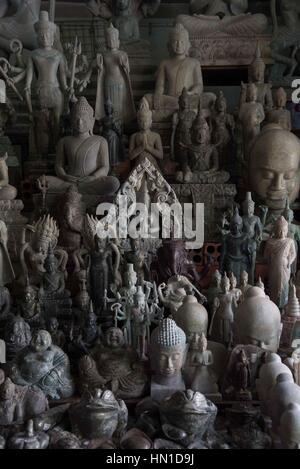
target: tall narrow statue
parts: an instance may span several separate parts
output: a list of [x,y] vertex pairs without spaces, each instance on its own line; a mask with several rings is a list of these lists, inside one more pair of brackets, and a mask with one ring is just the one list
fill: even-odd
[[259,247],[262,240],[263,226],[259,217],[254,214],[255,206],[251,196],[251,192],[247,192],[245,200],[243,204],[243,231],[248,235],[249,239],[249,246],[250,268],[250,284],[253,286],[255,277],[256,253]]
[[70,185],[76,185],[80,193],[85,194],[93,194],[102,195],[113,194],[119,187],[119,182],[114,176],[107,176],[110,168],[109,165],[108,144],[104,138],[99,136],[93,135],[94,120],[94,112],[92,108],[84,97],[80,97],[73,108],[72,115],[72,121],[75,135],[62,138],[59,142],[57,150],[55,170],[57,176],[47,176],[48,186],[48,190],[55,193],[64,192],[68,189]]
[[265,74],[266,66],[264,60],[262,59],[260,46],[258,42],[256,50],[255,57],[249,69],[250,81],[256,85],[258,92],[258,97],[257,101],[263,105],[265,112],[267,112],[273,108],[272,85],[269,83],[265,83]]
[[[31,90],[35,72],[37,76],[36,89],[36,103],[38,114],[35,126],[39,128],[41,124],[41,117],[47,121],[48,132],[52,135],[52,144],[57,143],[60,132],[60,120],[64,107],[64,93],[68,90],[67,81],[66,61],[62,53],[54,48],[54,41],[56,30],[56,25],[49,20],[48,12],[42,10],[39,21],[35,25],[39,47],[38,49],[34,50],[28,60],[25,93],[31,120],[33,121],[34,117],[34,111],[31,94]],[[36,141],[41,137],[36,135]]]
[[106,46],[107,50],[102,54],[98,54],[91,64],[88,72],[82,81],[81,90],[85,88],[90,81],[94,68],[98,69],[97,88],[95,116],[98,121],[105,116],[105,103],[108,99],[111,101],[115,114],[122,122],[125,125],[131,122],[135,117],[135,108],[132,91],[130,75],[129,59],[127,53],[119,49],[120,45],[119,36],[119,31],[111,24],[106,30],[105,34]]
[[296,257],[296,252],[294,240],[288,238],[288,223],[284,217],[280,216],[275,223],[273,238],[270,238],[267,242],[265,252],[265,257],[268,261],[269,265],[268,277],[269,281],[269,291],[271,300],[278,305],[279,308],[283,308],[287,304],[288,300],[289,282],[291,274],[291,267]]

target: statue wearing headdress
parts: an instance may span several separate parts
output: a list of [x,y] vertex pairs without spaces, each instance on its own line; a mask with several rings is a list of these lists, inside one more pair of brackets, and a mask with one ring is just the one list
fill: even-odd
[[243,231],[248,235],[249,239],[249,245],[250,267],[249,276],[250,284],[254,286],[255,274],[256,254],[259,248],[260,244],[262,240],[263,228],[262,222],[258,216],[254,215],[255,204],[252,199],[251,192],[246,192],[246,198],[243,204]]
[[62,138],[59,142],[57,150],[55,170],[57,176],[47,176],[48,188],[49,192],[59,193],[64,192],[72,185],[76,185],[80,193],[85,194],[93,194],[102,195],[113,194],[119,187],[119,180],[112,176],[108,176],[109,170],[109,161],[108,146],[106,140],[102,137],[93,135],[94,120],[94,112],[92,108],[84,97],[80,97],[72,110],[72,118],[74,131],[74,135]]
[[119,36],[119,32],[112,24],[106,29],[105,36],[107,50],[102,54],[98,54],[91,64],[88,72],[81,82],[81,90],[85,88],[90,81],[94,69],[98,68],[97,89],[95,115],[96,120],[101,120],[105,115],[105,101],[110,100],[116,116],[121,120],[122,124],[127,125],[135,118],[135,108],[132,91],[130,75],[129,59],[127,53],[119,49],[120,45]]
[[151,130],[152,122],[152,112],[149,107],[147,100],[143,98],[140,104],[139,110],[137,114],[138,124],[140,131],[131,136],[129,150],[129,158],[134,161],[136,165],[142,162],[146,158],[148,158],[154,166],[158,167],[158,161],[163,159],[163,148],[161,138],[159,134]]
[[230,221],[230,232],[224,236],[220,261],[220,269],[222,273],[226,272],[228,273],[233,272],[239,284],[240,284],[241,273],[245,270],[245,271],[249,272],[250,268],[249,247],[249,235],[243,232],[243,221],[239,214],[237,207],[234,214],[234,215]]
[[293,240],[295,244],[296,254],[296,258],[292,265],[292,274],[295,275],[297,271],[297,261],[298,245],[300,242],[300,227],[294,223],[293,224],[294,218],[294,213],[292,209],[290,208],[288,199],[287,197],[286,206],[282,214],[285,219],[288,223],[288,238],[294,239]]
[[277,304],[279,308],[283,308],[287,304],[288,300],[289,281],[291,274],[291,267],[296,258],[296,249],[294,240],[288,237],[288,223],[283,216],[280,216],[275,223],[273,233],[273,237],[267,241],[264,255],[268,262],[269,266],[268,275],[270,299]]
[[273,123],[278,124],[284,129],[290,131],[292,130],[291,113],[286,107],[287,101],[287,95],[283,87],[279,87],[276,91],[274,95],[274,108],[268,112],[266,119],[266,123]]
[[233,133],[235,126],[234,118],[231,114],[227,113],[227,101],[222,91],[220,91],[215,103],[215,112],[213,118],[213,143],[218,145],[219,153],[222,154],[226,148],[233,136]]
[[[27,71],[25,91],[29,112],[33,122],[33,107],[31,95],[31,89],[35,71],[37,75],[36,89],[37,101],[37,119],[35,124],[38,129],[42,118],[46,116],[49,132],[52,136],[51,141],[56,144],[60,134],[60,120],[64,107],[64,93],[68,90],[67,81],[66,61],[63,54],[59,51],[53,48],[56,29],[56,25],[50,21],[48,12],[42,10],[39,21],[35,25],[39,48],[33,51],[27,62]],[[36,143],[41,138],[41,134],[36,132]]]

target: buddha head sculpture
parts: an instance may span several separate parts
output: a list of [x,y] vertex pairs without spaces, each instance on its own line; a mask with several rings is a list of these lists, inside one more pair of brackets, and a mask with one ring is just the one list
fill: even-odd
[[247,192],[246,195],[246,197],[244,201],[242,206],[243,208],[243,212],[244,216],[248,217],[252,217],[254,215],[255,205],[254,200],[253,202],[251,192]]
[[49,19],[49,13],[46,11],[41,11],[40,14],[39,20],[35,25],[35,32],[36,30],[39,45],[44,48],[52,47],[54,43],[56,30],[56,25],[52,22]]
[[89,133],[92,135],[95,121],[94,110],[90,105],[85,97],[79,97],[77,102],[74,106],[72,110],[72,126],[75,134],[78,135]]
[[244,302],[238,306],[234,320],[236,338],[235,342],[239,344],[250,345],[255,345],[271,352],[277,352],[282,329],[281,316],[279,309],[265,294],[261,288],[257,287],[252,287],[246,292]]
[[106,45],[109,50],[118,50],[120,46],[119,34],[119,30],[113,26],[112,22],[109,27],[106,29],[105,33],[105,37]]
[[265,64],[264,60],[262,59],[260,45],[258,44],[256,49],[255,56],[254,60],[250,66],[250,75],[251,79],[255,82],[264,82],[266,65]]
[[299,162],[300,160],[300,140],[292,133],[283,129],[277,124],[269,124],[264,127],[262,131],[254,141],[250,152],[249,171],[249,180],[250,186],[258,202],[275,211],[282,211],[285,206],[287,197],[291,205],[299,194],[300,182]]
[[195,334],[207,333],[208,321],[208,315],[206,310],[203,305],[199,304],[195,296],[191,295],[186,295],[183,299],[182,305],[179,308],[173,315],[174,319],[179,327],[183,330],[186,335],[187,342],[189,343],[192,341]]
[[210,143],[211,139],[210,131],[209,126],[206,119],[201,115],[201,110],[199,105],[198,113],[196,118],[193,123],[192,128],[192,138],[194,143],[197,144],[207,145]]
[[171,55],[187,56],[189,51],[190,47],[189,33],[182,24],[178,23],[174,27],[170,32],[168,45]]
[[151,366],[154,373],[159,376],[167,378],[180,374],[185,361],[187,348],[186,343],[186,336],[183,330],[179,327],[177,325],[175,321],[169,318],[165,318],[160,323],[158,327],[151,333]]
[[152,125],[152,113],[150,109],[148,101],[144,98],[143,97],[140,103],[139,109],[137,113],[137,117],[138,125],[140,130],[145,131],[150,129]]

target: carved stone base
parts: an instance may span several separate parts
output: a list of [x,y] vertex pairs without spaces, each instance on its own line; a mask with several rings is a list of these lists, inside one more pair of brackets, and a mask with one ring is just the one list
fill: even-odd
[[0,201],[0,219],[6,223],[8,230],[8,249],[11,256],[12,260],[18,260],[18,250],[21,243],[22,231],[27,222],[27,218],[24,217],[21,213],[24,207],[22,200],[17,199],[10,201]]
[[205,242],[217,242],[222,239],[217,227],[220,222],[220,217],[225,210],[232,205],[237,192],[235,184],[198,184],[171,184],[177,196],[181,203],[204,203],[204,216]]

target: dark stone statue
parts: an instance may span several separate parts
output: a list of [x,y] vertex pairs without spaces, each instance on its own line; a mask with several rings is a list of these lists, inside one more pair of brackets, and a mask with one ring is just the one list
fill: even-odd
[[113,168],[123,161],[125,152],[124,145],[122,140],[123,134],[122,124],[121,120],[116,117],[114,113],[114,109],[111,101],[108,99],[105,104],[105,117],[101,120],[100,124],[101,128],[101,135],[107,140],[108,145],[110,168]]

